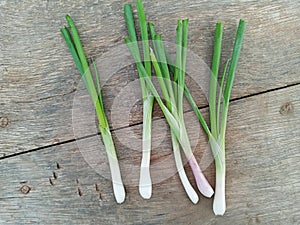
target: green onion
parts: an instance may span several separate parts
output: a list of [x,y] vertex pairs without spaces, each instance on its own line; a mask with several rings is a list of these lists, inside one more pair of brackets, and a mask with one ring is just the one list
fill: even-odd
[[[222,110],[222,119],[220,122],[220,128],[217,133],[215,137],[218,141],[221,150],[221,154],[223,165],[216,161],[216,181],[215,194],[213,206],[214,213],[217,215],[223,215],[226,209],[225,190],[225,176],[226,172],[225,167],[226,169],[225,158],[225,136],[226,126],[230,97],[237,66],[240,53],[242,45],[244,34],[246,24],[244,20],[240,20],[239,25],[237,30],[231,59],[228,73],[225,87],[224,92],[224,100]],[[215,49],[215,51],[220,51],[219,49]],[[226,72],[226,65],[224,71]],[[224,73],[222,79],[224,79]]]
[[[143,127],[142,150],[142,157],[140,173],[139,186],[139,191],[141,195],[144,199],[149,199],[152,194],[152,183],[150,173],[150,169],[151,143],[151,134],[152,112],[153,108],[154,98],[150,91],[149,91],[143,79],[140,80],[142,92],[143,106]],[[148,34],[148,30],[146,18],[143,5],[141,0],[137,0],[136,5],[138,14],[138,18],[140,25],[142,40],[144,63],[145,69],[147,73],[147,76],[151,77],[151,64],[149,50]],[[124,7],[124,12],[126,20],[129,36],[132,42],[137,42],[137,40],[134,22],[131,5],[127,4]],[[137,44],[133,47],[140,58],[140,55]]]
[[96,89],[92,75],[90,71],[88,63],[84,52],[82,46],[77,30],[73,21],[69,15],[65,16],[70,28],[70,31],[65,27],[61,29],[61,33],[65,40],[73,58],[76,65],[79,71],[90,96],[95,108],[99,123],[99,128],[103,142],[105,146],[109,162],[110,169],[112,178],[112,182],[114,194],[117,203],[122,203],[125,199],[125,191],[121,176],[120,170],[114,143],[111,135],[108,122],[105,113],[102,100],[101,91],[98,74],[94,61],[93,63],[94,75],[95,73],[97,84],[97,91]]
[[[143,137],[142,141],[143,145],[142,150],[143,154],[142,155],[141,169],[140,174],[139,191],[142,197],[146,199],[150,199],[152,192],[152,185],[150,173],[150,168],[151,142],[151,132],[152,112],[153,108],[154,98],[148,88],[145,90],[146,94],[146,99],[143,99]],[[136,4],[138,15],[138,19],[140,23],[141,34],[142,38],[142,42],[144,57],[144,65],[147,72],[150,77],[152,72],[151,69],[151,65],[149,49],[148,34],[148,30],[146,18],[143,5],[141,0],[137,0]]]

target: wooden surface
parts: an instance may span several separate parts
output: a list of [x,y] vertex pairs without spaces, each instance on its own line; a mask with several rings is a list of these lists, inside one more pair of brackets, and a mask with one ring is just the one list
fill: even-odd
[[[88,57],[100,56],[122,42],[122,38],[127,35],[122,11],[124,2],[118,1],[57,1],[11,1],[5,0],[0,2],[0,158],[1,181],[0,192],[0,224],[200,224],[300,224],[300,176],[299,165],[300,127],[299,123],[300,113],[300,32],[300,1],[222,1],[218,3],[207,1],[145,1],[144,6],[148,17],[167,41],[174,42],[176,22],[179,17],[190,17],[189,47],[209,65],[211,61],[214,29],[215,22],[221,20],[225,22],[223,53],[223,62],[230,57],[238,18],[247,20],[247,28],[232,94],[227,133],[227,199],[228,209],[224,217],[215,217],[212,212],[212,200],[201,197],[199,205],[192,205],[185,195],[177,175],[170,176],[165,180],[154,185],[152,199],[147,201],[140,199],[136,185],[137,171],[130,172],[130,165],[139,165],[140,151],[132,152],[126,144],[116,141],[123,174],[128,174],[126,188],[128,195],[124,204],[118,206],[113,199],[110,181],[97,173],[79,150],[80,143],[75,142],[72,124],[72,111],[73,101],[80,79],[69,53],[58,31],[65,24],[64,17],[67,12],[73,17],[78,27]],[[105,105],[109,115],[116,94],[137,76],[134,67],[130,66],[117,72],[106,84],[103,89]],[[195,153],[210,182],[214,183],[214,166],[201,158],[207,145],[200,130],[200,142],[197,135],[190,137],[196,144]],[[167,135],[160,146],[153,150],[153,173],[159,171],[160,160],[166,159],[172,170],[173,163],[169,140]],[[133,130],[137,137],[141,135],[141,109],[138,104],[129,126],[121,123],[113,126],[114,134]],[[207,115],[207,103],[199,88],[190,81],[189,85],[203,111]],[[92,143],[87,149],[92,149],[97,130],[87,131],[81,144]],[[158,118],[154,124],[159,129],[164,120]],[[186,107],[186,118],[193,118],[193,113]],[[198,130],[198,123],[194,122],[188,127]],[[156,107],[154,115],[160,118],[161,114]]]

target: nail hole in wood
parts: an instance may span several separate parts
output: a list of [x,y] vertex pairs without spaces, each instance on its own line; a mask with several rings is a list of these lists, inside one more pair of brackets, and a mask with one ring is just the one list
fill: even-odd
[[61,165],[57,162],[56,163],[56,167],[57,169],[61,169]]
[[81,197],[83,194],[80,188],[78,188],[78,195]]
[[49,177],[49,182],[53,187],[54,183],[53,180],[50,178]]
[[58,176],[56,172],[53,172],[53,178],[56,179],[58,178]]

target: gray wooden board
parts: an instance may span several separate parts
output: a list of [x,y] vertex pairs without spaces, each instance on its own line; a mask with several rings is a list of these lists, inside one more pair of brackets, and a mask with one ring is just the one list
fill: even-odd
[[[194,205],[189,201],[184,192],[177,175],[171,176],[153,186],[153,197],[149,200],[143,200],[139,195],[134,178],[138,176],[138,170],[130,171],[130,165],[139,165],[140,159],[140,152],[130,150],[124,142],[116,141],[122,174],[125,180],[131,180],[126,185],[127,197],[124,204],[117,205],[114,200],[110,181],[97,173],[92,168],[102,165],[92,164],[88,165],[83,155],[94,147],[101,149],[93,137],[83,139],[86,147],[82,149],[82,144],[73,142],[1,160],[0,169],[1,184],[0,189],[0,224],[7,224],[231,224],[300,224],[300,209],[299,200],[300,196],[299,165],[300,128],[299,124],[300,108],[300,85],[287,88],[246,98],[233,102],[230,107],[227,134],[227,173],[226,192],[228,209],[224,217],[214,217],[212,210],[212,200],[201,196],[199,204]],[[200,142],[198,136],[191,136],[192,141],[196,138],[197,145],[195,149],[195,154],[202,168],[207,167],[204,172],[210,182],[214,184],[214,164],[205,165],[209,156],[205,154],[207,143],[200,132]],[[175,165],[171,157],[170,138],[167,134],[160,147],[154,148],[152,156],[152,168],[162,160],[169,159],[163,163],[171,168]],[[123,130],[133,129],[135,134],[140,135],[141,124]],[[197,121],[189,125],[190,129],[197,129]],[[193,111],[184,116],[195,120]],[[98,157],[95,152],[90,152],[90,156]],[[187,166],[188,176],[192,179],[190,171]],[[165,176],[165,171],[161,169],[161,176]],[[204,108],[202,111],[207,118],[207,112]],[[165,123],[161,119],[156,125]],[[116,140],[116,132],[112,132]]]
[[[0,115],[1,124],[0,129],[0,157],[73,139],[71,115],[72,115],[72,102],[79,79],[79,75],[58,29],[67,24],[64,19],[65,14],[70,13],[78,27],[86,53],[90,57],[97,57],[108,51],[113,47],[123,42],[122,38],[127,35],[123,15],[123,8],[124,2],[104,0],[100,1],[38,1],[34,0],[24,1],[11,1],[5,0],[0,3]],[[226,1],[221,2],[201,1],[145,1],[145,8],[148,18],[156,25],[157,31],[163,34],[166,41],[174,42],[176,22],[177,18],[190,17],[189,40],[189,47],[209,65],[211,61],[215,21],[225,21],[224,40],[222,58],[222,65],[230,56],[237,24],[239,18],[244,18],[247,22],[247,30],[232,94],[232,98],[237,98],[292,84],[299,83],[299,55],[300,49],[299,26],[300,22],[299,1]],[[129,81],[136,78],[138,74],[129,72],[133,68],[125,69],[116,74],[112,80],[106,84],[103,91],[104,101],[108,112],[115,96]],[[191,89],[199,106],[206,106],[206,100],[195,85]],[[138,107],[132,123],[141,123],[141,107]]]

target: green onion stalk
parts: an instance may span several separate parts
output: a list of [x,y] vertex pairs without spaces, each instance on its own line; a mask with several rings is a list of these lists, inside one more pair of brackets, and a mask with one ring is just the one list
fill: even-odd
[[[218,101],[216,101],[217,97],[216,86],[218,75],[218,70],[220,62],[222,35],[223,24],[219,23],[216,24],[216,29],[213,58],[212,63],[212,70],[210,84],[210,91],[209,100],[211,129],[213,138],[210,145],[214,152],[218,152],[218,160],[215,160],[216,170],[216,179],[215,194],[213,206],[213,210],[216,215],[223,215],[226,210],[225,187],[226,166],[225,159],[225,136],[227,119],[230,97],[238,62],[243,40],[245,28],[246,24],[244,20],[240,20],[236,34],[232,55],[228,71],[227,73],[228,61],[226,64],[223,71],[219,93]],[[225,85],[223,104],[221,113],[221,100],[222,90]],[[224,82],[226,74],[227,74],[226,85]]]
[[[149,89],[146,84],[144,80],[140,79],[140,83],[142,92],[143,108],[143,124],[142,147],[142,156],[140,172],[139,187],[139,191],[141,196],[145,199],[151,198],[152,192],[152,184],[150,172],[151,141],[151,132],[152,114],[154,101],[154,97]],[[138,0],[136,4],[141,32],[144,63],[144,66],[148,77],[151,77],[152,72],[151,69],[151,65],[149,49],[148,34],[148,29],[142,1]],[[127,4],[124,7],[124,13],[130,39],[132,42],[137,43],[137,39],[135,28],[134,20],[131,5]],[[139,58],[141,57],[137,44],[134,47]]]
[[95,85],[91,71],[82,46],[78,32],[73,21],[69,15],[67,15],[66,19],[70,28],[65,27],[61,29],[62,36],[65,40],[68,47],[75,63],[78,69],[92,101],[98,118],[99,124],[99,128],[101,135],[107,154],[111,173],[113,190],[115,198],[118,204],[124,202],[125,198],[125,191],[121,176],[119,165],[114,143],[112,137],[109,127],[108,121],[105,113],[102,99],[101,90],[99,79],[99,75],[94,60],[93,63],[93,68],[97,83],[95,87]]

